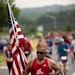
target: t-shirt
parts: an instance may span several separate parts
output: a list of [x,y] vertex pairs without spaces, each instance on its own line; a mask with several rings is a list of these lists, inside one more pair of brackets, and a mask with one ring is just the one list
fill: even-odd
[[26,42],[25,44],[24,42],[24,51],[31,51],[31,46],[30,42]]
[[67,37],[66,39],[65,37],[64,42],[70,45],[70,41]]
[[7,58],[7,62],[12,62],[13,61],[12,54],[11,50],[6,49],[5,53],[6,53]]
[[65,51],[64,50],[64,49],[68,49],[68,45],[65,43],[63,44],[58,44],[58,54],[61,56],[65,56],[66,54],[66,57],[68,53]]
[[52,40],[49,41],[49,46],[52,46],[53,44]]

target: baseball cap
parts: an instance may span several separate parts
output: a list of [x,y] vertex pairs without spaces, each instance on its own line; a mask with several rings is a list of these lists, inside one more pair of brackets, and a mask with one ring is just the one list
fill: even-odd
[[62,38],[63,37],[59,38],[59,42],[63,42],[65,40]]

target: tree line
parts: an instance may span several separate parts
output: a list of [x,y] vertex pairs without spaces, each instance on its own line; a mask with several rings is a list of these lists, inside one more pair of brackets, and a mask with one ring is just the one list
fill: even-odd
[[[0,0],[0,30],[1,32],[7,30],[8,26],[8,17],[7,13],[6,2],[5,1],[7,0]],[[15,17],[18,18],[20,10],[19,12],[19,9],[15,6],[14,1],[15,0],[9,0],[9,2],[11,6],[11,8],[13,12]]]
[[[75,9],[71,10],[67,10],[58,12],[59,13],[48,12],[44,14],[42,14],[36,18],[34,19],[30,19],[27,17],[25,16],[27,15],[21,16],[20,15],[20,11],[21,13],[20,9],[15,6],[14,1],[15,0],[9,0],[11,7],[15,17],[16,17],[19,23],[22,28],[23,32],[26,33],[27,31],[27,33],[31,32],[35,32],[37,29],[36,28],[40,25],[44,26],[44,30],[47,31],[53,30],[57,30],[60,29],[58,30],[70,31],[74,30],[75,26],[74,23],[75,25]],[[8,17],[7,13],[6,4],[5,5],[5,0],[0,0],[0,31],[3,31],[8,30],[8,20],[7,15]]]

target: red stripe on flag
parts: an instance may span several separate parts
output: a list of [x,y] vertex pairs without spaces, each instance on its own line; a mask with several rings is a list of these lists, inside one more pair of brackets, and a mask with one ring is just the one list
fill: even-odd
[[21,74],[21,72],[19,64],[17,57],[15,57],[15,64],[19,74]]
[[21,28],[20,27],[17,23],[16,26],[17,28]]
[[19,41],[21,44],[24,44],[25,41],[24,38],[20,38]]
[[10,40],[13,36],[14,34],[13,30],[10,34]]
[[15,38],[13,39],[12,48],[16,45],[16,39]]
[[20,31],[19,30],[18,35],[22,35],[22,32]]
[[11,73],[12,71],[12,75],[16,75],[14,70],[15,70],[13,66],[12,65]]
[[13,59],[14,57],[18,52],[17,48],[13,53],[12,57],[13,55]]

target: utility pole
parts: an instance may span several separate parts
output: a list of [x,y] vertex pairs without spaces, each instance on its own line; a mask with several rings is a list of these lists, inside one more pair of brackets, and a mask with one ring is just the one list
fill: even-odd
[[56,22],[56,18],[53,16],[46,15],[46,17],[52,18],[54,21],[54,28],[56,31],[57,27]]

